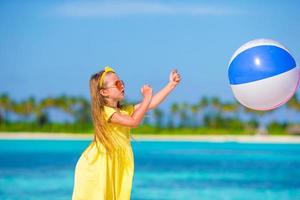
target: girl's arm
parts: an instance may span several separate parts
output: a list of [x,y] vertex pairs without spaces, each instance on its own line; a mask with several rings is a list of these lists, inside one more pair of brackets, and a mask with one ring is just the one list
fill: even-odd
[[135,110],[131,116],[121,114],[120,112],[115,112],[110,119],[110,122],[125,126],[132,127],[137,127],[141,122],[144,116],[147,111],[151,101],[152,97],[152,89],[150,86],[146,85],[141,89],[141,91],[144,97],[143,101],[140,104],[139,108]]
[[[172,70],[171,74],[170,72],[169,82],[167,85],[153,96],[149,106],[148,109],[148,110],[156,108],[170,93],[177,85],[180,81],[181,79],[180,75],[177,71],[176,69],[174,70]],[[137,108],[138,110],[141,105],[141,103],[137,104],[134,107],[135,111]]]

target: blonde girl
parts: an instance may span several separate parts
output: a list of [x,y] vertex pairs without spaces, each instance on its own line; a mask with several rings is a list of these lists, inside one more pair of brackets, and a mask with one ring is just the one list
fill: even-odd
[[134,163],[133,154],[130,141],[130,129],[138,126],[141,122],[146,112],[151,109],[156,108],[168,95],[177,85],[181,79],[176,70],[173,70],[170,75],[168,84],[155,95],[152,94],[152,88],[148,85],[144,85],[141,89],[143,100],[139,103],[135,105],[121,105],[121,101],[124,99],[125,91],[125,87],[123,82],[111,67],[105,67],[105,69],[91,76],[90,82],[91,107],[94,130],[94,139],[83,152],[78,160],[75,168],[73,193],[72,200],[130,200],[132,182],[134,171]]

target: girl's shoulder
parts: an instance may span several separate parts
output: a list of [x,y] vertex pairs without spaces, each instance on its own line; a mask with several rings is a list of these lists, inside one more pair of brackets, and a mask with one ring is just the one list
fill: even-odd
[[109,121],[112,115],[116,112],[118,111],[114,108],[107,106],[104,105],[104,117],[105,121]]
[[126,112],[130,115],[133,113],[134,109],[134,105],[132,104],[127,104],[125,105],[121,105],[120,109],[121,111],[125,111]]
[[123,113],[125,113],[129,115],[133,115],[132,114],[134,110],[134,105],[130,104],[126,104],[128,105],[121,105],[121,107],[119,109],[107,106],[104,106],[104,117],[106,121],[109,121],[111,117],[114,113],[119,111]]

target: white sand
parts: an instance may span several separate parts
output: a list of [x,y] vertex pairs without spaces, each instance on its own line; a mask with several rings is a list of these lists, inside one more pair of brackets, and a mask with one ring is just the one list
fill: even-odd
[[[152,134],[152,135],[146,134],[148,135],[133,135],[133,138],[137,141],[193,141],[198,142],[196,141],[219,142],[236,142],[257,143],[300,143],[300,136],[266,136],[234,135],[156,135]],[[64,133],[43,133],[39,132],[35,133],[29,132],[0,132],[0,140],[11,139],[35,139],[44,140],[42,139],[49,140],[93,140],[93,134]]]
[[15,139],[33,139],[44,140],[42,139],[49,140],[90,140],[94,137],[93,136],[92,134],[87,134],[67,133],[58,133],[40,132],[0,132],[0,140],[3,139],[1,140],[10,139],[8,140]]
[[300,136],[264,136],[252,135],[254,136],[248,135],[163,135],[159,136],[155,135],[138,135],[133,137],[139,141],[139,140],[148,141],[193,141],[197,142],[198,141],[219,142],[236,142],[255,143],[299,143],[300,145]]

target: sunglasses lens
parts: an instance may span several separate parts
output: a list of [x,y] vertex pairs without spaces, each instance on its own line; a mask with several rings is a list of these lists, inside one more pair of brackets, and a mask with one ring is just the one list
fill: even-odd
[[116,86],[119,90],[123,89],[121,88],[125,86],[124,85],[123,81],[119,80],[118,81],[117,80],[115,84]]

